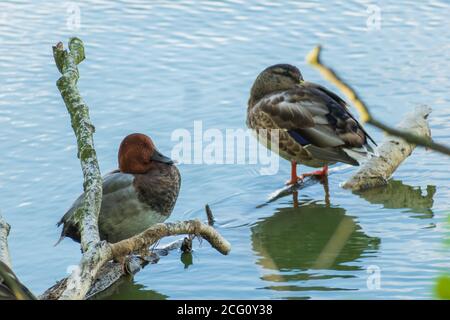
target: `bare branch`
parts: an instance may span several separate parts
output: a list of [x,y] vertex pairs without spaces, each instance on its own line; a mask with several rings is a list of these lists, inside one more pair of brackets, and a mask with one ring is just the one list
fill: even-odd
[[450,148],[444,145],[432,141],[430,137],[418,136],[417,134],[409,132],[405,130],[401,130],[391,127],[380,121],[372,116],[368,107],[357,94],[355,90],[353,89],[338,76],[333,70],[322,63],[320,58],[321,46],[317,46],[309,53],[306,59],[308,63],[317,68],[324,78],[337,86],[340,91],[348,98],[359,112],[362,122],[366,122],[386,132],[391,135],[400,137],[411,144],[420,145],[447,155],[450,155]]
[[[350,177],[343,185],[343,188],[350,189],[353,191],[357,191],[380,186],[385,185],[392,174],[405,159],[412,153],[416,146],[399,137],[388,135],[377,149],[379,156],[372,158],[362,165],[357,172]],[[420,106],[412,113],[405,116],[403,121],[398,125],[396,130],[400,130],[409,132],[418,136],[429,137],[431,136],[430,130],[427,118],[431,111],[431,108],[424,106]]]
[[208,221],[208,225],[213,226],[215,221],[214,218],[214,217],[209,205],[207,203],[205,206],[205,209]]
[[133,237],[121,241],[117,243],[111,244],[113,255],[116,258],[125,256],[130,253],[137,251],[141,248],[147,247],[155,243],[163,237],[184,234],[193,234],[197,236],[200,236],[205,239],[218,251],[223,254],[228,254],[231,248],[231,246],[215,229],[208,225],[204,224],[198,220],[190,220],[173,223],[160,223],[153,226],[141,233]]

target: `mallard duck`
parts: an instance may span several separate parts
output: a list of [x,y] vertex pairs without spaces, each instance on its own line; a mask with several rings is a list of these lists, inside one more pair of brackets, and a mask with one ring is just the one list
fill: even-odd
[[[278,151],[280,156],[292,162],[291,178],[286,184],[295,184],[306,176],[311,175],[323,176],[328,174],[328,165],[340,162],[355,165],[374,154],[374,150],[369,144],[368,139],[375,145],[376,144],[363,127],[349,111],[346,102],[337,95],[320,85],[304,81],[300,70],[294,66],[287,64],[278,64],[267,68],[258,75],[251,89],[247,112],[247,123],[248,127],[257,131],[261,129],[267,129],[267,139],[258,139],[267,147],[273,149],[270,145],[270,139],[273,129],[278,129],[279,137]],[[321,167],[323,169],[298,176],[296,169],[298,163],[313,167]]]
[[[99,215],[99,230],[101,239],[113,243],[133,236],[143,231],[152,225],[166,220],[174,208],[179,191],[181,179],[179,171],[171,159],[163,155],[158,151],[150,137],[136,132],[124,138],[120,145],[118,155],[118,169],[106,174],[103,178],[103,194],[101,208]],[[57,224],[64,224],[60,240],[67,236],[76,241],[80,242],[80,232],[78,227],[73,221],[73,215],[82,204],[84,194],[82,194]]]
[[22,284],[14,273],[4,262],[0,261],[0,300],[36,300],[36,297]]

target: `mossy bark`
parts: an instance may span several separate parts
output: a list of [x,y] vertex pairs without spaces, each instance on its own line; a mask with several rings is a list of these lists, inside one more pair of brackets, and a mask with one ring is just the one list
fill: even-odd
[[83,42],[77,38],[71,38],[69,41],[69,51],[65,50],[61,42],[53,47],[53,53],[56,65],[62,75],[57,81],[57,85],[71,118],[71,123],[77,140],[78,150],[78,157],[80,160],[84,178],[84,193],[85,195],[82,210],[78,210],[75,214],[73,218],[80,228],[81,236],[81,246],[84,253],[91,247],[100,241],[98,229],[98,216],[100,209],[102,197],[102,179],[98,163],[94,146],[93,136],[95,129],[89,117],[89,108],[82,98],[78,89],[77,84],[79,77],[79,73],[77,65],[85,59],[85,55]]

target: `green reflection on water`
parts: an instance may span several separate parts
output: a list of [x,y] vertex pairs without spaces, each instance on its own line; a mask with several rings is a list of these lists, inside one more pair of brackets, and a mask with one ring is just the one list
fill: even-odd
[[119,281],[109,288],[103,292],[96,295],[93,299],[125,300],[164,300],[169,297],[153,290],[148,290],[142,285],[137,283],[130,277],[122,277]]
[[420,214],[413,216],[419,218],[433,218],[433,213],[432,209],[433,203],[433,197],[436,192],[436,187],[432,185],[428,185],[426,189],[425,195],[421,187],[417,187],[404,184],[402,181],[391,179],[387,185],[379,188],[369,189],[370,190],[356,193],[366,200],[373,204],[382,204],[384,208],[395,209],[399,209],[404,208],[409,209],[410,212]]

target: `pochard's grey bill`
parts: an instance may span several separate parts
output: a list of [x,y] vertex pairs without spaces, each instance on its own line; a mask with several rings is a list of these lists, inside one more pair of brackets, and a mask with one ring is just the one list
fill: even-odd
[[174,161],[170,158],[166,156],[165,156],[158,151],[156,149],[151,158],[152,161],[155,161],[163,163],[170,165],[174,164]]

